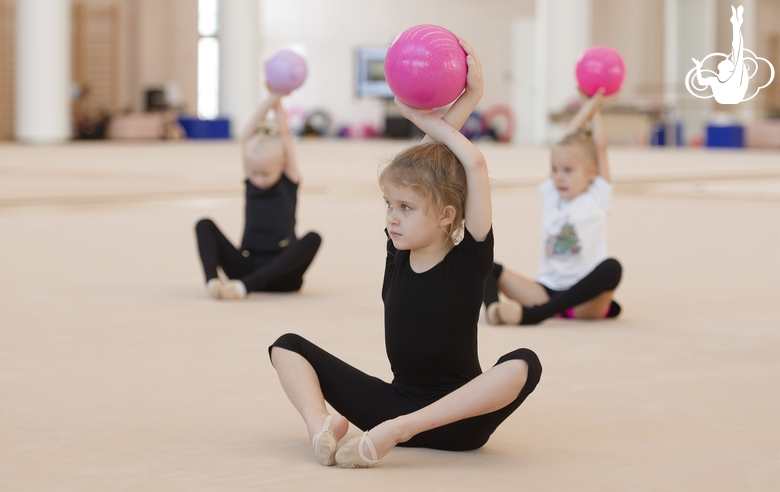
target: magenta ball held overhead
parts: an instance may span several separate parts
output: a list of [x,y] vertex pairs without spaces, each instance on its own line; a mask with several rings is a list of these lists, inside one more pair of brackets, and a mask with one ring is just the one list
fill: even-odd
[[407,29],[396,38],[388,49],[384,65],[385,75],[388,85],[395,96],[407,105],[420,109],[431,109],[444,106],[454,101],[462,92],[466,85],[466,78],[468,70],[465,53],[455,35],[445,28],[430,24],[423,24]]
[[265,64],[265,72],[268,85],[274,92],[284,93],[288,93],[300,87],[305,81],[307,74],[307,66],[303,57],[288,49],[282,49],[270,57]]
[[612,48],[605,46],[593,46],[584,52],[577,61],[575,72],[580,89],[588,96],[594,95],[603,86],[605,95],[613,94],[619,90],[625,77],[625,67],[624,62],[620,54]]

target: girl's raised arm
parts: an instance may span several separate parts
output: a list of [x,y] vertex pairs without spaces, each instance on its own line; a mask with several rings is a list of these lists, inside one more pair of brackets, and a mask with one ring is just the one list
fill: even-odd
[[597,163],[598,173],[602,178],[608,182],[611,182],[611,176],[607,156],[607,140],[603,125],[601,114],[598,108],[593,115],[592,120],[592,126],[593,138],[596,145],[597,155]]
[[242,147],[246,142],[254,133],[259,122],[264,119],[270,109],[279,101],[283,94],[271,92],[261,103],[258,109],[246,126],[241,136]]
[[[464,39],[458,38],[461,46],[467,54],[466,60],[468,68],[466,89],[464,91],[442,117],[444,121],[457,130],[461,128],[478,104],[483,94],[484,86],[481,63],[473,49]],[[422,143],[434,141],[432,137],[427,134]]]
[[467,180],[467,195],[465,211],[465,226],[477,242],[484,241],[490,229],[492,221],[492,208],[488,175],[486,162],[482,153],[463,135],[431,110],[422,110],[410,107],[396,99],[395,102],[404,116],[414,123],[423,131],[435,141],[446,145],[460,161],[464,168]]
[[602,103],[602,99],[604,92],[604,88],[599,88],[596,93],[585,102],[579,109],[568,125],[566,133],[573,133],[579,131],[592,117]]
[[297,184],[300,179],[300,175],[291,132],[287,120],[286,114],[280,100],[277,100],[274,106],[279,133],[279,137],[283,145],[286,159],[284,173],[290,181]]

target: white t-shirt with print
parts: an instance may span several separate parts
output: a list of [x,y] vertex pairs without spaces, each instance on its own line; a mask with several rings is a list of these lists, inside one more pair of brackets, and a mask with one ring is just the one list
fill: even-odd
[[593,270],[599,264],[607,258],[606,245],[606,228],[608,207],[613,185],[598,175],[587,189],[569,201],[561,198],[551,179],[545,180],[539,187],[543,199],[542,256],[537,276],[538,282],[554,290],[567,290]]

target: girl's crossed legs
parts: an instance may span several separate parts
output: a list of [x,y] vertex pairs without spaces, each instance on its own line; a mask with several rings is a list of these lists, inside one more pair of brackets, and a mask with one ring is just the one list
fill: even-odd
[[[459,388],[448,393],[424,391],[395,383],[390,384],[357,370],[298,335],[288,334],[279,338],[269,349],[272,362],[277,370],[283,389],[304,420],[311,438],[320,431],[328,414],[325,405],[326,399],[340,415],[334,416],[330,428],[337,440],[343,438],[348,429],[348,421],[366,431],[376,447],[377,457],[381,458],[396,445],[458,451],[476,449],[484,445],[495,430],[525,399],[538,384],[542,369],[537,356],[529,349],[518,349],[500,358],[494,367]],[[370,451],[364,447],[364,454]]]
[[[555,291],[505,268],[498,264],[494,264],[494,269],[486,282],[484,301],[488,311],[488,317],[492,322],[500,324],[536,324],[550,317],[560,314],[564,317],[583,319],[598,319],[618,316],[621,307],[612,299],[614,292],[622,276],[622,267],[616,259],[608,258],[598,265],[586,276],[566,291]],[[519,304],[507,303],[499,303],[498,291]]]
[[247,291],[288,292],[300,290],[303,280],[303,275],[313,260],[322,241],[318,234],[311,232],[292,242],[280,252],[275,254],[246,256],[227,239],[211,219],[203,219],[195,226],[199,250],[207,282],[218,277],[217,268],[222,268],[228,278],[239,280],[245,285]]

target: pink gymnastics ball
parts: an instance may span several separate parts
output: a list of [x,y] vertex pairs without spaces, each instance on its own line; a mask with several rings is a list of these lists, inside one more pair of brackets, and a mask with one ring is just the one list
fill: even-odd
[[575,71],[579,86],[586,95],[591,96],[595,94],[599,88],[604,87],[604,95],[609,95],[619,90],[625,77],[625,67],[623,59],[618,52],[608,46],[593,46],[584,52],[577,61]]
[[453,33],[442,27],[430,24],[422,24],[410,28],[401,33],[393,42],[387,52],[384,65],[385,77],[393,94],[406,104],[419,109],[431,109],[444,106],[454,101],[462,92],[466,85],[467,68],[466,54]]
[[284,93],[288,93],[300,87],[305,81],[307,74],[307,66],[304,58],[292,51],[287,49],[282,49],[270,57],[265,64],[265,72],[268,85],[274,92]]

